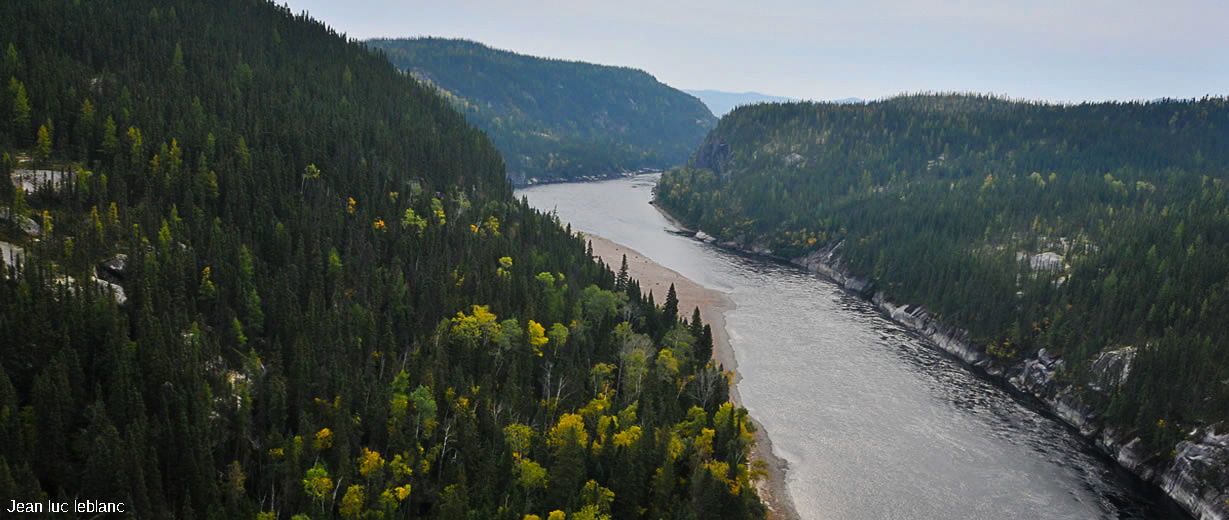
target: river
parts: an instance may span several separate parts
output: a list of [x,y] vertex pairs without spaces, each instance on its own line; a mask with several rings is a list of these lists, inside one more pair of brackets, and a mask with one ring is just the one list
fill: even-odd
[[1044,414],[1036,405],[976,376],[953,358],[931,349],[906,330],[882,316],[869,303],[802,269],[732,253],[681,235],[649,202],[658,174],[598,182],[537,186],[517,191],[536,208],[554,212],[576,230],[593,233],[625,245],[699,283],[727,293],[738,306],[725,316],[741,379],[737,388],[744,405],[767,431],[777,454],[790,462],[787,484],[800,517],[807,519],[896,519],[1034,518],[1079,519],[1188,518],[1173,502],[1110,462],[1073,431]]

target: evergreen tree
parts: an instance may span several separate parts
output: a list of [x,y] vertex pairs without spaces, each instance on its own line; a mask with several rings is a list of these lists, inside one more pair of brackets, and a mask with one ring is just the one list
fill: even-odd
[[615,285],[616,291],[622,291],[626,290],[629,277],[628,274],[628,266],[626,253],[622,257],[621,265],[619,269]]
[[674,284],[672,283],[669,288],[664,305],[663,322],[665,326],[670,327],[677,323],[679,318],[678,313],[678,300]]
[[9,92],[11,103],[12,133],[19,136],[24,136],[29,128],[31,119],[31,110],[24,83],[19,82],[15,77],[11,77],[9,85]]
[[698,306],[696,306],[693,311],[689,324],[689,331],[693,338],[700,338],[704,325],[701,319],[700,310]]

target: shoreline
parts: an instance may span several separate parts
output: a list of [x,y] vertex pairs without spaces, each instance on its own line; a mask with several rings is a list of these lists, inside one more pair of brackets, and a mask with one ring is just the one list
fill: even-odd
[[[737,362],[726,330],[725,313],[737,307],[725,293],[702,286],[676,272],[651,260],[637,251],[594,234],[584,233],[585,240],[592,244],[594,255],[602,260],[613,270],[619,270],[623,255],[627,255],[629,276],[639,281],[642,293],[652,291],[656,300],[663,301],[670,285],[674,283],[679,303],[679,316],[690,316],[695,307],[699,307],[702,321],[712,327],[714,347],[712,359],[734,374],[730,390],[730,401],[736,406],[742,407],[737,385],[741,377],[737,370]],[[768,477],[755,482],[757,491],[768,509],[768,518],[775,520],[799,520],[786,484],[788,462],[774,454],[770,438],[762,425],[751,416],[751,422],[755,426],[754,441],[751,451],[751,462],[762,461]]]
[[[1009,366],[998,365],[979,347],[969,339],[967,331],[932,318],[924,306],[896,303],[891,296],[876,288],[871,280],[858,277],[845,266],[834,248],[824,248],[798,258],[778,257],[768,250],[709,239],[703,241],[733,252],[790,264],[829,280],[842,290],[870,302],[879,313],[922,338],[929,347],[953,358],[978,377],[995,382],[1011,395],[1032,400],[1031,408],[1059,424],[1070,428],[1120,469],[1139,479],[1142,484],[1154,486],[1159,493],[1193,518],[1229,519],[1219,502],[1229,497],[1223,490],[1214,498],[1206,491],[1216,486],[1194,472],[1195,467],[1216,467],[1216,453],[1229,454],[1229,434],[1216,435],[1216,425],[1196,429],[1189,434],[1192,439],[1179,443],[1174,454],[1182,462],[1158,466],[1148,462],[1149,455],[1137,446],[1139,438],[1115,427],[1096,422],[1099,412],[1072,393],[1070,387],[1054,389],[1049,386],[1055,379],[1050,371],[1055,360],[1039,355]],[[699,232],[685,226],[662,208],[654,204],[659,213],[678,229],[691,233]]]

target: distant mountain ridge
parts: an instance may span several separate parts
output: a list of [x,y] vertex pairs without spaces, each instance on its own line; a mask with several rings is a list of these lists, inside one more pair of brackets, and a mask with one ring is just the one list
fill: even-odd
[[752,91],[737,93],[706,89],[698,90],[684,89],[685,92],[698,98],[719,118],[732,110],[737,106],[758,103],[785,102],[799,101],[799,99],[765,94]]
[[643,70],[529,56],[492,48],[474,41],[436,38],[374,39],[365,43],[384,52],[396,66],[439,88],[468,119],[486,132],[503,155],[510,178],[517,184],[599,177],[645,168],[660,169],[682,164],[717,120],[698,99],[661,83]]
[[[762,103],[782,103],[803,101],[803,99],[765,94],[756,91],[738,92],[730,92],[707,89],[696,90],[690,89],[683,89],[683,91],[700,99],[716,117],[720,118],[738,106]],[[864,99],[856,97],[848,97],[829,101],[838,104],[863,103]]]

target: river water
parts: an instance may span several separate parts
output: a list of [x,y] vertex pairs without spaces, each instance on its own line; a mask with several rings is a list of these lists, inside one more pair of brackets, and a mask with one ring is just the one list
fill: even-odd
[[800,516],[806,519],[1003,519],[1187,518],[1170,500],[1111,463],[1074,432],[1038,411],[1037,407],[974,375],[955,359],[926,347],[923,342],[878,313],[870,304],[801,269],[736,254],[672,233],[677,230],[649,202],[657,174],[601,182],[537,186],[517,191],[536,208],[554,212],[576,230],[597,234],[629,247],[703,285],[728,293],[738,308],[727,313],[727,328],[742,378],[737,387],[744,405],[769,433],[775,452],[790,463],[786,482]]

